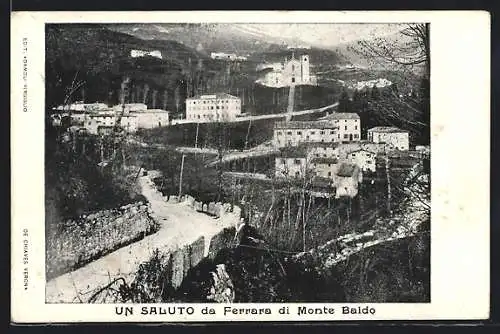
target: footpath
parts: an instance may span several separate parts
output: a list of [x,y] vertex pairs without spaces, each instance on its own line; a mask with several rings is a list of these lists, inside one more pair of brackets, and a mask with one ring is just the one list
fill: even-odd
[[148,176],[141,176],[139,180],[143,195],[147,198],[151,205],[151,216],[161,224],[159,231],[139,241],[115,251],[74,271],[55,278],[46,283],[46,303],[85,303],[95,292],[115,279],[121,277],[128,283],[132,282],[139,265],[147,261],[152,257],[154,250],[159,249],[163,251],[173,250],[192,243],[203,236],[206,242],[226,227],[234,226],[234,222],[229,219],[215,219],[203,213],[198,212],[184,203],[173,203],[165,201],[160,193],[155,188]]

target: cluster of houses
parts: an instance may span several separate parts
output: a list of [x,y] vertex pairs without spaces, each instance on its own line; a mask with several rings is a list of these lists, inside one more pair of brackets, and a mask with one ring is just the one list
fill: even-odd
[[148,51],[144,50],[135,50],[135,49],[130,51],[130,56],[133,58],[145,57],[147,56],[154,57],[159,59],[163,59],[161,51],[157,50]]
[[244,56],[240,56],[236,54],[232,53],[215,52],[211,52],[210,58],[217,60],[236,61],[246,61],[247,59],[248,58]]
[[110,107],[103,103],[89,103],[78,102],[64,106],[59,106],[53,109],[55,111],[51,116],[53,126],[60,126],[64,117],[71,116],[71,125],[80,128],[78,129],[90,134],[101,135],[112,132],[117,120],[120,119],[120,126],[128,132],[133,133],[140,129],[147,129],[169,125],[169,112],[161,109],[148,109],[146,104],[138,103],[121,104]]
[[393,127],[376,127],[368,130],[368,140],[361,140],[361,122],[359,116],[355,113],[334,113],[320,120],[316,121],[302,121],[276,122],[274,129],[274,146],[280,149],[280,153],[275,159],[275,176],[279,178],[303,178],[307,176],[324,181],[334,188],[336,197],[355,197],[358,191],[358,185],[362,182],[364,173],[370,174],[376,172],[376,159],[378,155],[394,151],[409,151],[409,132]]

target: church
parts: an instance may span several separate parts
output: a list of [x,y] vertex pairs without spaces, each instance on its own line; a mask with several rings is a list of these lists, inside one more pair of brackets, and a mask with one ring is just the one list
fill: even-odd
[[265,86],[274,87],[286,87],[294,85],[316,85],[317,83],[316,76],[310,74],[310,66],[309,57],[307,54],[301,55],[297,60],[293,54],[291,60],[285,59],[284,63],[278,63],[260,64],[257,68],[257,70],[264,70],[268,69],[271,70],[267,72],[260,78],[256,82]]

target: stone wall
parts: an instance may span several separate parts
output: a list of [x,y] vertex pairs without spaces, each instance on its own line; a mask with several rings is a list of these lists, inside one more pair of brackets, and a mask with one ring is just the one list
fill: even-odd
[[117,209],[99,211],[84,215],[78,218],[61,222],[59,231],[48,231],[46,241],[46,274],[49,279],[73,270],[126,245],[141,239],[158,230],[159,225],[150,215],[151,210],[148,204],[138,202],[123,206]]
[[205,203],[198,201],[190,195],[184,195],[179,198],[177,195],[167,195],[163,196],[164,200],[169,203],[178,203],[186,205],[196,211],[205,213],[212,216],[216,218],[227,218],[234,219],[236,224],[238,223],[241,216],[241,207],[232,205],[229,203],[213,202],[209,202]]

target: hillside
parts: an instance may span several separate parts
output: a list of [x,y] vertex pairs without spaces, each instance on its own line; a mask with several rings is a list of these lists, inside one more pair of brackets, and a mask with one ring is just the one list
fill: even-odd
[[[47,108],[63,103],[65,91],[74,79],[85,82],[83,88],[75,95],[74,99],[84,99],[89,102],[102,101],[112,104],[118,102],[118,91],[124,77],[129,77],[131,83],[129,87],[131,92],[130,99],[161,107],[174,110],[177,101],[187,89],[187,74],[196,72],[199,77],[206,78],[221,70],[220,64],[198,52],[175,41],[159,40],[145,40],[126,34],[110,30],[100,25],[74,24],[76,25],[47,25],[46,30],[46,80],[47,84],[46,95]],[[130,58],[131,49],[150,50],[159,50],[162,54],[162,59],[152,57]]]

